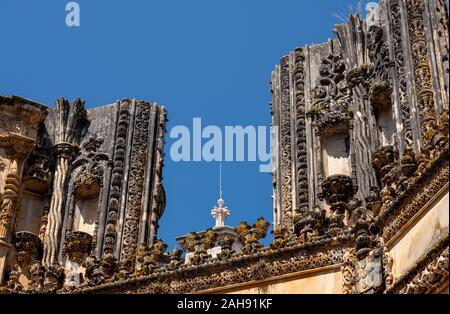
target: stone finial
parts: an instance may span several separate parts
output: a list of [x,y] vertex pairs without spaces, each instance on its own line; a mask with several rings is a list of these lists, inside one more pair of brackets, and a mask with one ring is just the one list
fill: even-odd
[[211,212],[211,215],[214,217],[215,221],[215,227],[224,227],[226,218],[230,215],[230,211],[227,207],[223,207],[224,203],[224,199],[220,198],[217,203],[218,203],[218,207],[214,207]]

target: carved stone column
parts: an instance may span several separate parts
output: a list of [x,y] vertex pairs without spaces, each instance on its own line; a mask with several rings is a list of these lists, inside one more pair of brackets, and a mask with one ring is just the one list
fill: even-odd
[[[165,142],[164,139],[165,127],[167,120],[167,114],[166,109],[162,108],[156,112],[158,112],[158,116],[156,132],[156,149],[152,157],[152,162],[147,163],[153,167],[154,167],[154,178],[152,190],[149,194],[151,201],[151,212],[150,219],[147,217],[142,220],[148,224],[149,235],[146,241],[149,245],[153,244],[156,239],[159,219],[163,214],[166,206],[166,196],[162,181],[163,179],[162,173],[164,165],[163,161],[164,155],[164,146]],[[152,168],[147,170],[151,172]]]
[[3,187],[3,194],[0,198],[0,285],[2,284],[4,271],[6,266],[6,259],[9,249],[13,246],[9,243],[13,230],[14,222],[19,201],[20,203],[19,193],[21,182],[21,175],[24,162],[36,146],[37,131],[47,114],[47,107],[17,96],[7,97],[0,96],[0,153],[6,170],[5,177],[5,184]]
[[412,66],[414,75],[414,84],[416,92],[417,105],[417,109],[420,121],[420,132],[422,137],[420,146],[421,150],[431,145],[430,140],[426,135],[430,130],[436,128],[437,120],[437,114],[435,100],[435,94],[433,90],[432,74],[429,57],[424,19],[425,0],[415,0],[413,1],[405,1],[407,14],[409,36],[411,47]]
[[55,146],[55,148],[57,159],[57,164],[55,172],[53,187],[53,194],[51,199],[47,225],[46,227],[44,243],[44,253],[43,264],[47,267],[55,263],[58,252],[58,240],[63,217],[62,211],[64,203],[64,189],[66,181],[68,169],[77,147],[67,143],[62,143]]
[[21,164],[22,160],[19,160],[18,155],[12,155],[10,161],[10,166],[7,173],[5,183],[2,203],[0,209],[0,241],[9,241],[10,232],[13,222],[15,215],[18,196],[20,185],[20,177],[19,168]]
[[126,99],[118,102],[118,122],[114,152],[112,176],[109,191],[107,214],[103,250],[103,254],[109,254],[114,253],[114,249],[117,241],[117,228],[119,217],[120,204],[122,199],[122,195],[123,183],[125,175],[125,164],[128,134],[130,129],[131,107],[131,101]]
[[59,237],[61,230],[65,197],[66,182],[68,173],[67,172],[76,152],[79,148],[81,140],[86,131],[87,122],[86,117],[86,111],[84,108],[84,101],[77,99],[71,103],[62,97],[56,101],[57,117],[58,121],[56,131],[54,148],[56,153],[57,163],[55,171],[53,186],[53,193],[51,198],[47,224],[45,232],[43,264],[47,268],[56,263],[57,261]]
[[291,138],[292,132],[291,123],[290,88],[290,66],[289,57],[285,56],[281,60],[279,72],[280,78],[279,86],[280,102],[280,143],[281,147],[280,151],[281,171],[281,185],[282,225],[290,230],[293,229],[292,212],[293,214],[293,201],[292,162]]

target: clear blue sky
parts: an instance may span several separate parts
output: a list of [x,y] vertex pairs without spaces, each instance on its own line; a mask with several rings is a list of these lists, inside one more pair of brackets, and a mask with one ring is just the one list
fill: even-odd
[[[333,36],[332,31],[334,24],[342,22],[333,13],[349,14],[349,4],[356,8],[357,0],[271,0],[166,0],[162,1],[134,0],[78,0],[81,10],[81,27],[69,28],[65,23],[67,0],[48,1],[0,0],[0,95],[19,95],[54,107],[55,98],[63,96],[70,99],[78,97],[85,99],[88,107],[104,105],[126,97],[158,102],[168,108],[169,118],[168,130],[175,125],[192,125],[192,117],[202,117],[203,124],[220,125],[270,125],[269,104],[271,98],[269,82],[271,72],[282,56],[295,47],[322,42]],[[169,149],[172,142],[167,136],[164,182],[168,198],[166,210],[160,222],[159,236],[173,247],[176,236],[214,226],[210,211],[218,197],[218,164],[203,162],[175,163],[169,159]],[[226,224],[234,226],[244,219],[253,224],[261,215],[272,222],[271,175],[259,172],[257,162],[228,162],[223,164],[224,198],[232,213]]]

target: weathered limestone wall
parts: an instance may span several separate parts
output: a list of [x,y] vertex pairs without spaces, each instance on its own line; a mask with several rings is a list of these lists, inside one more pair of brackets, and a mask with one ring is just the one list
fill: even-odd
[[237,294],[342,294],[342,274],[340,270],[340,264],[326,269],[317,269],[310,271],[291,274],[288,276],[281,276],[278,278],[271,278],[268,280],[260,282],[253,282],[226,287],[219,289],[212,289],[208,291],[204,291],[199,293],[214,293]]
[[392,271],[395,279],[403,275],[442,238],[448,237],[449,231],[449,201],[448,184],[444,188],[411,219],[387,245],[390,249],[389,251],[393,260],[393,264]]

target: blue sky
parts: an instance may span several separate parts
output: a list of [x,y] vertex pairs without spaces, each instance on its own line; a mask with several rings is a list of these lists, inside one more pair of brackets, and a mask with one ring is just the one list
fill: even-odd
[[[81,27],[68,28],[65,23],[67,0],[47,1],[0,0],[0,36],[2,43],[0,54],[0,95],[19,95],[54,107],[55,98],[63,96],[70,99],[78,97],[85,99],[88,107],[104,105],[126,97],[155,101],[167,107],[169,115],[168,131],[175,125],[191,126],[193,117],[202,117],[202,124],[223,127],[227,125],[270,125],[269,103],[271,99],[269,82],[271,72],[281,57],[297,46],[325,41],[332,36],[333,25],[341,22],[334,14],[348,15],[350,6],[356,8],[357,0],[166,0],[162,1],[127,0],[78,0],[81,11]],[[199,231],[212,226],[214,222],[209,212],[218,199],[219,164],[215,162],[172,162],[169,157],[170,146],[173,141],[167,136],[164,182],[168,198],[166,210],[160,222],[159,236],[171,246],[175,246],[175,237],[191,231]],[[253,224],[261,215],[272,222],[271,175],[258,172],[258,162],[224,162],[223,167],[223,191],[225,201],[231,211],[227,224],[234,226],[244,219]]]

